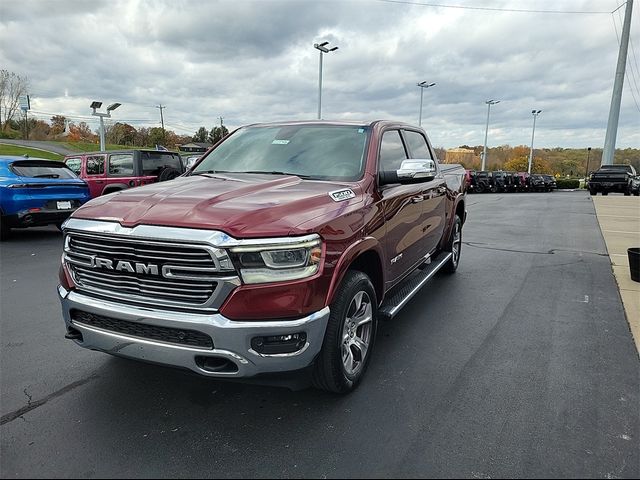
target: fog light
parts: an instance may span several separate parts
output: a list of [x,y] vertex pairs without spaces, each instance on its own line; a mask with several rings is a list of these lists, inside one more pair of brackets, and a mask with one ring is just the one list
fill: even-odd
[[305,332],[289,334],[269,336],[255,337],[251,340],[251,346],[253,350],[260,354],[269,355],[288,354],[297,352],[303,348],[306,344],[307,336]]

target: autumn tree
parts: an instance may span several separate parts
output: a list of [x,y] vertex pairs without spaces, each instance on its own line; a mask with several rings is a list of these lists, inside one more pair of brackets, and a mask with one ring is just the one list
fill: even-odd
[[126,123],[117,122],[109,128],[106,136],[109,143],[121,145],[134,145],[136,137],[136,129],[132,126]]
[[3,131],[6,131],[8,126],[7,123],[18,111],[20,97],[26,95],[28,90],[29,82],[27,76],[21,76],[13,72],[2,69],[0,72],[0,123]]
[[78,123],[80,124],[69,124],[69,131],[68,140],[72,142],[78,142],[82,141],[87,142],[94,142],[97,140],[97,136],[91,130],[87,123],[83,122]]
[[51,126],[50,135],[53,136],[59,135],[65,131],[65,125],[67,120],[65,116],[61,115],[55,115],[51,117]]

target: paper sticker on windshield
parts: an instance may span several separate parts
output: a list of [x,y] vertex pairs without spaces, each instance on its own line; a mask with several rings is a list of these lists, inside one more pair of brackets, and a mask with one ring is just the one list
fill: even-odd
[[341,189],[343,190],[338,190],[330,192],[329,191],[329,196],[336,202],[338,202],[350,199],[355,197],[356,196],[354,192],[350,189]]
[[290,141],[290,140],[277,139],[272,141],[272,144],[277,145],[286,145],[291,142]]

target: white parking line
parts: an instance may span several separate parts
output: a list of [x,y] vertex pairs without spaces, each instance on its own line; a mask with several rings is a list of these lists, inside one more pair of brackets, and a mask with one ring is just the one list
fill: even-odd
[[634,232],[628,231],[620,231],[606,230],[602,230],[603,232],[612,233],[631,234],[633,234],[640,235],[640,232],[638,231],[632,231]]

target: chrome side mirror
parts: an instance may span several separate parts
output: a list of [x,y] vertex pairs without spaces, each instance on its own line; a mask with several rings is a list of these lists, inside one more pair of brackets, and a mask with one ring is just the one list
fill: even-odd
[[434,178],[436,174],[435,162],[430,159],[410,159],[402,161],[400,168],[397,170],[397,174],[399,181],[407,180],[411,179],[416,180],[428,180]]

